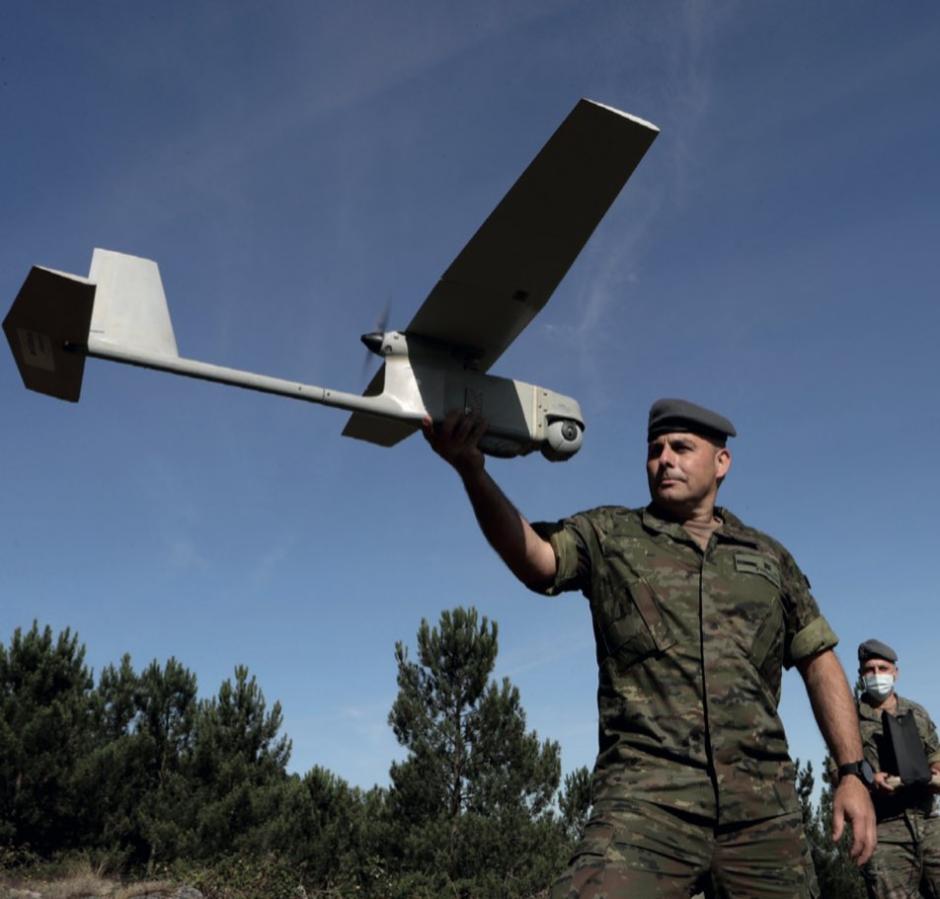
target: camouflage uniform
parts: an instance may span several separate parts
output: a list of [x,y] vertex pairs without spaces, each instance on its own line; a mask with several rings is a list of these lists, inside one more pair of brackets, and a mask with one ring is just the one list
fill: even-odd
[[550,539],[557,558],[557,574],[548,594],[580,588],[591,604],[598,665],[599,751],[594,774],[594,813],[567,873],[554,887],[552,899],[689,896],[699,878],[711,869],[730,896],[806,898],[817,895],[784,731],[776,710],[780,695],[782,668],[834,646],[838,640],[820,612],[796,563],[780,544],[721,509],[714,510],[722,522],[704,552],[681,525],[661,519],[651,509],[601,507],[555,524],[535,524],[537,532]]
[[[928,791],[915,788],[900,788],[896,795],[873,791],[873,800],[877,818],[878,847],[864,871],[869,896],[873,899],[907,899],[924,895],[940,897],[940,817],[931,817],[934,798]],[[881,709],[875,709],[863,695],[857,703],[865,757],[876,771],[880,770],[881,749],[884,739]],[[940,764],[940,744],[935,726],[925,710],[919,704],[897,696],[897,715],[912,712],[930,764]],[[930,890],[922,893],[921,885]]]

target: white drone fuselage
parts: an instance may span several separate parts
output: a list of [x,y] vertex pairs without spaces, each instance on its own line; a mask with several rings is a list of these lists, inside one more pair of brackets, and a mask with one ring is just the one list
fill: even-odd
[[[458,356],[449,348],[396,331],[383,332],[377,352],[384,360],[382,393],[365,396],[211,364],[177,356],[167,344],[156,352],[125,346],[108,338],[106,326],[95,335],[93,327],[85,346],[65,342],[64,351],[269,393],[350,411],[374,419],[380,428],[389,420],[400,422],[412,430],[427,418],[440,423],[453,408],[475,413],[486,419],[487,429],[479,444],[484,453],[500,457],[524,455],[538,449],[550,461],[563,461],[576,453],[582,444],[584,423],[579,404],[574,399],[532,384],[482,373],[457,363]],[[23,344],[41,339],[37,334],[28,334]],[[107,251],[96,250],[96,261]]]
[[[175,356],[151,354],[122,347],[91,335],[86,346],[69,345],[66,350],[94,357],[293,398],[384,419],[391,419],[417,426],[426,418],[439,423],[453,408],[476,413],[486,419],[487,429],[479,444],[485,453],[501,457],[525,455],[539,448],[550,461],[562,461],[575,454],[582,444],[584,424],[579,404],[575,400],[539,386],[447,365],[440,350],[423,348],[419,337],[409,341],[401,332],[387,332],[383,335],[390,350],[381,354],[385,357],[384,389],[380,395],[365,396],[248,372]],[[25,340],[34,342],[39,335],[31,334]]]

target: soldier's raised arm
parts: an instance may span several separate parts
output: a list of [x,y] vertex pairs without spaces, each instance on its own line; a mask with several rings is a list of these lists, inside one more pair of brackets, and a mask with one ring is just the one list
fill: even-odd
[[483,534],[515,576],[529,588],[540,590],[551,584],[556,572],[556,558],[550,542],[540,537],[485,470],[485,458],[477,444],[486,429],[486,421],[477,415],[454,410],[450,412],[443,423],[434,426],[429,418],[422,425],[425,436],[434,451],[455,469],[462,481]]

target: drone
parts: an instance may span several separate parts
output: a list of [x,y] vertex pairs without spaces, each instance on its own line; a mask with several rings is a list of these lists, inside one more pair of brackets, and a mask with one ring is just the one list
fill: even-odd
[[426,417],[440,423],[452,408],[481,416],[488,423],[479,444],[482,452],[499,457],[523,456],[537,449],[550,461],[567,460],[581,448],[585,424],[578,401],[542,387],[486,373],[544,306],[658,134],[657,126],[603,104],[581,99],[442,276],[405,329],[366,333],[360,340],[384,362],[361,396],[180,357],[158,267],[154,261],[108,250],[94,249],[88,278],[33,266],[2,325],[26,388],[71,402],[79,401],[86,357],[103,359],[335,407],[351,412],[342,434],[389,448],[418,430]]

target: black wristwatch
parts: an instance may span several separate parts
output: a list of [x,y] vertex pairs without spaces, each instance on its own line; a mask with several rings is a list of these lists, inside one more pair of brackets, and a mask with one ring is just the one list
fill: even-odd
[[854,775],[858,777],[866,787],[870,789],[874,784],[874,772],[867,760],[863,759],[859,761],[845,764],[838,767],[838,771],[840,782],[846,775]]

